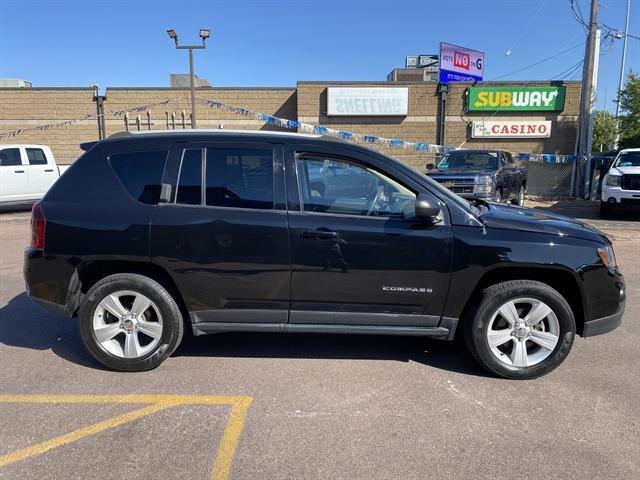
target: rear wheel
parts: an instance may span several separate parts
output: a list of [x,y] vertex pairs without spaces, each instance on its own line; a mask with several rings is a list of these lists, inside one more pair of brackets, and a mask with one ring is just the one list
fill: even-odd
[[96,283],[88,292],[79,312],[80,333],[86,348],[99,362],[111,369],[121,371],[145,371],[158,367],[177,347],[183,335],[183,323],[180,309],[173,298],[161,284],[147,277],[135,274],[116,274],[105,278]]
[[550,372],[564,361],[572,346],[576,330],[574,317],[571,309],[566,300],[555,290],[544,283],[528,280],[515,280],[494,285],[483,290],[471,309],[470,317],[465,320],[465,340],[472,354],[485,369],[499,376],[512,379],[532,379]]

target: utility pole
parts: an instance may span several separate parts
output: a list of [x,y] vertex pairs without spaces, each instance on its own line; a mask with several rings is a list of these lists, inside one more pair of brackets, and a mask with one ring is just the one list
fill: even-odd
[[630,10],[630,6],[631,0],[627,0],[627,6],[625,24],[623,43],[623,48],[619,81],[619,84],[616,101],[616,108],[615,113],[617,128],[616,132],[616,136],[613,148],[617,151],[619,140],[619,124],[618,117],[619,119],[620,97],[620,92],[623,88],[624,84],[624,76],[626,56],[627,47],[628,31]]
[[580,104],[578,139],[578,145],[577,154],[583,156],[588,156],[592,153],[588,150],[590,142],[589,135],[594,96],[594,78],[597,78],[596,48],[597,44],[597,23],[599,4],[598,0],[591,0],[591,5],[589,26],[589,30],[585,54]]

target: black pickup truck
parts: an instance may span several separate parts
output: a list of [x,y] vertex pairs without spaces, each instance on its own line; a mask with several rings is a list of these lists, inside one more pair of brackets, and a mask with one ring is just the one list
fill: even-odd
[[475,198],[500,202],[510,200],[515,204],[523,206],[527,184],[527,170],[523,167],[517,167],[510,153],[497,150],[457,150],[446,153],[436,165],[432,164],[427,166],[429,176],[462,197],[471,199]]

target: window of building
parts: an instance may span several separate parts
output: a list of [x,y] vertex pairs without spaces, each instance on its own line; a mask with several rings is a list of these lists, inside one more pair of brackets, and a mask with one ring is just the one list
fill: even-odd
[[206,205],[215,206],[258,209],[273,209],[273,154],[271,149],[238,149],[208,148],[206,152]]
[[342,160],[312,156],[297,159],[298,180],[304,211],[323,213],[400,218],[411,218],[415,216],[415,193],[389,177],[363,165]]
[[47,160],[44,151],[41,149],[30,148],[26,148],[27,157],[30,165],[47,165]]
[[0,150],[0,166],[12,166],[21,165],[22,163],[20,154],[20,150],[17,148],[8,148]]
[[202,205],[202,149],[186,149],[183,153],[180,169],[176,199],[176,203],[192,205]]
[[168,152],[167,150],[154,150],[150,151],[129,152],[116,154],[109,156],[109,162],[120,182],[131,197],[140,202],[147,204],[157,204],[159,199],[162,177]]

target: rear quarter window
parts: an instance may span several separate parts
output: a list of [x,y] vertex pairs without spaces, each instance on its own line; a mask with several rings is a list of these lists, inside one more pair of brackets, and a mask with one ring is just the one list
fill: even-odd
[[120,153],[109,155],[109,163],[123,187],[132,198],[139,202],[147,204],[157,204],[159,200],[162,178],[168,153],[168,150],[149,150],[143,151]]

